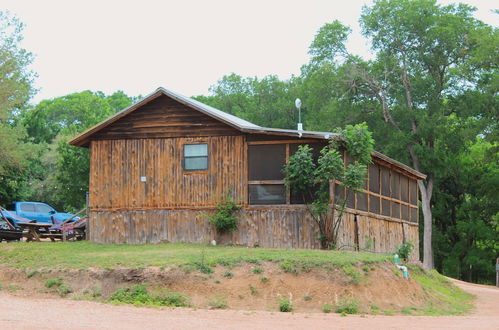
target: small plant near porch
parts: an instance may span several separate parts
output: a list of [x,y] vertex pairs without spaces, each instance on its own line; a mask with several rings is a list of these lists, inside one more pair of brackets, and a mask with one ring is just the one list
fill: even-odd
[[[367,172],[367,166],[371,161],[371,155],[373,151],[374,141],[365,123],[353,126],[349,125],[344,129],[339,130],[340,136],[332,139],[327,147],[323,148],[317,161],[313,160],[312,150],[308,145],[300,146],[297,152],[289,158],[289,163],[284,167],[285,183],[292,191],[301,195],[310,214],[319,227],[321,249],[332,249],[337,248],[339,230],[343,217],[348,195],[362,190]],[[335,207],[330,207],[329,185],[339,181],[339,186],[346,189],[346,195],[344,199],[334,201]],[[350,157],[346,165],[340,151],[345,149]]]
[[219,203],[216,204],[216,212],[212,215],[207,215],[207,218],[215,227],[218,233],[226,233],[231,232],[237,229],[238,225],[238,219],[237,212],[242,208],[236,202],[232,196],[230,191],[223,195],[223,200]]

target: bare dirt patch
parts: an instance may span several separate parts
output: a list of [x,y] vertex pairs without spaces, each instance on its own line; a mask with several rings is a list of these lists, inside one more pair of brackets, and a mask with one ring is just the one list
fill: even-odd
[[259,265],[253,264],[244,264],[235,268],[216,266],[213,273],[203,274],[196,270],[183,267],[164,268],[124,269],[47,270],[25,271],[13,269],[0,269],[0,280],[3,284],[3,291],[8,291],[15,296],[58,297],[57,289],[45,287],[46,280],[61,279],[71,292],[64,296],[69,298],[94,300],[107,299],[118,289],[138,284],[146,283],[149,290],[167,289],[190,297],[191,305],[196,308],[210,308],[210,302],[214,299],[223,299],[229,309],[256,311],[278,311],[278,299],[290,299],[294,312],[322,312],[325,303],[333,306],[344,297],[359,300],[359,313],[381,313],[388,311],[397,313],[408,307],[423,307],[431,299],[418,282],[412,279],[406,280],[393,269],[393,265],[386,263],[374,265],[361,265],[354,267],[356,276],[346,275],[343,268],[301,270],[298,275],[286,272],[276,263],[264,262]]

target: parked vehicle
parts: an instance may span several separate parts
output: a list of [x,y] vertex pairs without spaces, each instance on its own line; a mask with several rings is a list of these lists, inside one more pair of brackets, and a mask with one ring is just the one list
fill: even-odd
[[0,217],[0,242],[3,241],[19,241],[21,238],[23,233],[22,230],[15,228],[12,224],[7,222],[9,220],[1,219]]
[[[70,213],[65,213],[57,212],[54,208],[47,204],[38,202],[15,202],[8,205],[6,209],[8,212],[4,215],[15,223],[23,220],[18,219],[21,218],[33,220],[39,223],[52,223],[52,217],[54,217],[55,222],[63,222],[74,215]],[[79,216],[74,218],[75,221],[79,219]]]

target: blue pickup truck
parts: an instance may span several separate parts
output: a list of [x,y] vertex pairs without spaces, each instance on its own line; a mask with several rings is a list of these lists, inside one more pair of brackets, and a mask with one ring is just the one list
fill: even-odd
[[[5,216],[11,220],[15,223],[20,222],[18,221],[34,220],[39,223],[52,223],[51,217],[55,218],[56,222],[61,222],[73,216],[73,214],[67,213],[63,213],[57,212],[54,208],[47,204],[38,202],[15,202],[8,205],[6,209]],[[78,220],[80,218],[75,216],[74,220]]]

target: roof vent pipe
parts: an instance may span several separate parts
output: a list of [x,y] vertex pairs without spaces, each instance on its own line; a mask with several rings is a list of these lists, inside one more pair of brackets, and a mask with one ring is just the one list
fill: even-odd
[[303,126],[303,125],[301,122],[301,107],[302,103],[300,99],[298,97],[295,101],[295,105],[298,110],[299,114],[299,117],[297,127],[298,133],[300,138],[302,136]]

